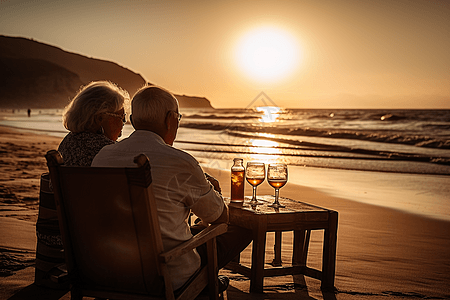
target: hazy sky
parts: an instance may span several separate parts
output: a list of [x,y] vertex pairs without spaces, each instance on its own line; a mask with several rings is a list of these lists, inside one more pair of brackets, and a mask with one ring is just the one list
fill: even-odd
[[91,57],[113,61],[140,74],[149,82],[163,86],[176,93],[207,97],[216,108],[229,107],[247,107],[262,91],[278,106],[294,108],[450,108],[450,1],[426,0],[380,0],[366,1],[362,0],[258,1],[161,1],[107,0],[103,1],[69,0],[24,1],[0,0],[0,34],[30,38]]

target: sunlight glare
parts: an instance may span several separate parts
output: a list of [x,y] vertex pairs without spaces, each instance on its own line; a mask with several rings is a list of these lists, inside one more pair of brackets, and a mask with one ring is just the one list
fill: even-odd
[[249,77],[262,81],[273,81],[282,79],[296,69],[301,55],[296,39],[286,31],[279,28],[266,26],[267,27],[259,27],[248,32],[240,39],[236,48],[236,58],[239,66]]
[[270,106],[266,106],[264,107],[257,107],[256,110],[263,113],[263,114],[259,120],[261,122],[265,123],[269,123],[278,121],[279,113],[281,110],[281,108],[280,107]]
[[254,139],[250,140],[251,145],[250,148],[251,152],[259,153],[251,155],[251,159],[263,162],[267,164],[272,163],[277,161],[278,156],[277,154],[281,153],[280,149],[276,148],[280,145],[278,143],[274,141],[257,139]]

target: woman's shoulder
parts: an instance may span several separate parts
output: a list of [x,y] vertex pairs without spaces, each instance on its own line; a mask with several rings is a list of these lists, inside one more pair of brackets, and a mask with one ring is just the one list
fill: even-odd
[[72,151],[79,148],[87,148],[96,149],[97,153],[102,147],[108,145],[116,143],[105,136],[101,134],[92,133],[86,132],[75,133],[69,132],[64,138],[61,142],[59,146],[59,151],[63,150]]
[[63,140],[63,142],[87,143],[98,143],[108,145],[106,144],[111,144],[116,143],[105,136],[106,135],[95,133],[87,132],[83,132],[75,133],[71,132],[67,134]]
[[67,134],[63,140],[59,145],[58,150],[61,154],[65,162],[69,165],[75,165],[88,166],[91,164],[92,160],[97,153],[105,146],[116,143],[105,136],[101,134],[90,133],[88,132],[74,133],[70,132],[72,133]]

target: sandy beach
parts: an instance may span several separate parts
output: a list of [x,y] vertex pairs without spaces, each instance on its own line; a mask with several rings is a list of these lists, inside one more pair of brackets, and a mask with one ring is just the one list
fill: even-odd
[[[339,217],[335,293],[320,291],[320,281],[299,275],[268,278],[264,280],[264,292],[260,294],[249,293],[250,282],[247,277],[224,270],[220,272],[230,277],[231,285],[226,293],[228,299],[367,299],[450,299],[450,222],[425,217],[379,206],[365,204],[329,195],[308,187],[288,183],[280,192],[281,196],[290,198],[338,211]],[[0,283],[0,299],[70,299],[69,293],[34,287],[34,263],[36,242],[35,229],[39,203],[39,175],[47,170],[44,155],[48,150],[57,148],[60,138],[30,133],[0,126]],[[317,268],[321,263],[321,230],[312,234],[308,265]],[[229,172],[207,168],[207,172],[219,179],[225,196],[229,196],[230,185]],[[292,235],[287,233],[283,235],[282,260],[289,262],[292,249]],[[273,234],[268,234],[266,262],[271,261],[273,253]],[[273,194],[273,190],[265,181],[258,189],[258,194]],[[250,246],[242,253],[242,262],[249,264],[251,251]],[[327,178],[327,168],[314,172],[323,172],[323,178]],[[341,170],[348,176],[356,171]],[[245,193],[250,196],[251,190],[247,184]]]

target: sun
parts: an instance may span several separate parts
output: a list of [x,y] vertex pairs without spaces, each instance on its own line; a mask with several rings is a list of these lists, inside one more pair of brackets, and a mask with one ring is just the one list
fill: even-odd
[[252,29],[243,35],[238,42],[235,51],[236,60],[238,65],[247,76],[259,81],[277,81],[284,78],[289,75],[297,68],[302,55],[296,38],[287,31],[283,29],[275,27],[264,26]]

